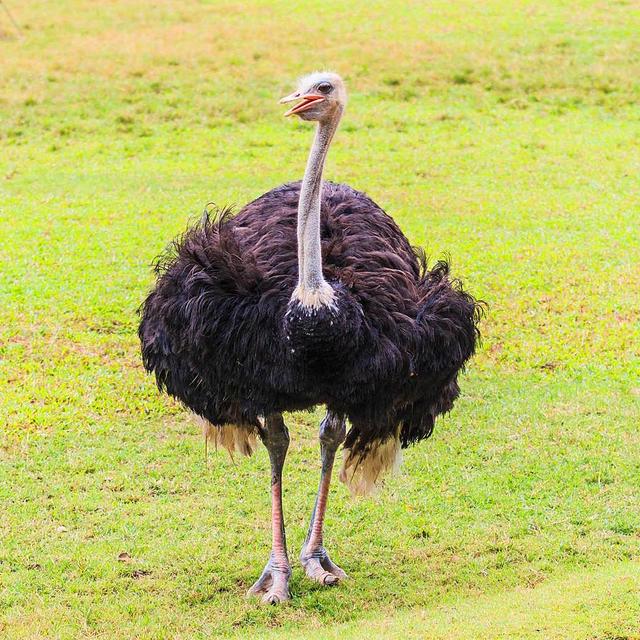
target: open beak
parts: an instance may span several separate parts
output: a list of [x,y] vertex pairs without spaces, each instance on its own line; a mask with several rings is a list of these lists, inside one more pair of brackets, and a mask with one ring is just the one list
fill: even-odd
[[295,92],[283,98],[278,102],[282,103],[286,103],[298,100],[300,101],[286,112],[284,114],[285,117],[301,113],[309,109],[314,105],[325,100],[324,96],[317,94],[307,93],[309,94],[302,94],[299,92]]

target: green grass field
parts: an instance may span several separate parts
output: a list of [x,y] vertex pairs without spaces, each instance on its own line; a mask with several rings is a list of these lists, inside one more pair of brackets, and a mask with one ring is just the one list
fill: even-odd
[[[640,638],[640,181],[640,12],[636,0],[355,2],[186,2],[6,0],[24,30],[21,39],[0,10],[0,635],[3,639],[260,637],[628,640]],[[462,380],[463,395],[452,414],[439,422],[432,439],[406,453],[403,469],[375,499],[354,501],[336,482],[329,505],[326,544],[352,579],[326,591],[294,569],[292,603],[272,609],[242,597],[266,562],[270,539],[267,452],[233,463],[222,452],[204,457],[202,437],[183,409],[158,393],[139,361],[136,309],[152,282],[150,262],[209,202],[242,204],[284,181],[301,178],[311,137],[309,126],[283,119],[277,99],[292,90],[298,75],[325,66],[345,75],[351,102],[329,158],[326,177],[368,191],[434,259],[447,252],[469,289],[489,303],[482,348]],[[287,417],[293,439],[285,471],[285,510],[291,554],[297,557],[317,486],[319,411]]]

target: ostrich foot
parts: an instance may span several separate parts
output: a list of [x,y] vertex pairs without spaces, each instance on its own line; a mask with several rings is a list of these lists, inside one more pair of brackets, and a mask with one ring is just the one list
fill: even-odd
[[291,596],[289,589],[289,582],[291,570],[288,566],[283,569],[275,566],[272,560],[269,560],[260,577],[247,592],[247,596],[260,596],[263,603],[271,604],[275,605],[289,600]]
[[311,550],[303,549],[300,558],[302,564],[308,577],[322,585],[328,586],[332,586],[337,584],[348,576],[340,567],[333,563],[324,547],[321,546]]

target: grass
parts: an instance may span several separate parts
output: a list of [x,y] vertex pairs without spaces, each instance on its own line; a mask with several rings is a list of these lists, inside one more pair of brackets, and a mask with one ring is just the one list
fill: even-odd
[[[481,640],[543,638],[547,640],[575,640],[581,638],[621,639],[638,638],[636,621],[640,618],[640,573],[638,565],[610,565],[599,570],[572,572],[569,576],[555,577],[536,588],[520,587],[488,596],[458,597],[452,601],[425,609],[416,609],[322,629],[322,638],[341,640],[376,638],[411,640],[422,640],[426,637],[436,640]],[[309,640],[319,637],[319,628],[300,633],[286,635],[297,640]],[[281,637],[282,631],[277,630],[258,636],[266,639]]]
[[[639,472],[640,238],[638,33],[640,18],[632,2],[603,1],[355,3],[105,2],[8,3],[25,30],[20,39],[0,14],[0,472],[0,633],[3,638],[122,638],[287,637],[580,638],[639,638],[637,599],[640,526]],[[266,452],[234,464],[218,453],[205,462],[199,432],[180,408],[158,394],[139,363],[135,310],[152,283],[149,262],[210,201],[241,204],[302,172],[310,137],[309,127],[283,120],[277,98],[290,91],[296,75],[326,65],[343,73],[351,90],[349,110],[328,161],[327,177],[367,190],[434,259],[447,250],[468,288],[490,303],[483,348],[463,379],[464,396],[428,442],[407,452],[403,469],[373,501],[354,501],[336,484],[328,513],[327,546],[353,578],[338,589],[323,591],[294,571],[292,604],[268,609],[242,598],[267,558],[269,534]],[[285,505],[292,556],[301,545],[317,482],[317,412],[288,416],[294,439],[286,467]]]

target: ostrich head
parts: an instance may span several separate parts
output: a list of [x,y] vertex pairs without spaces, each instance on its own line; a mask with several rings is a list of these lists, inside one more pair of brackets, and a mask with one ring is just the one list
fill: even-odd
[[299,101],[283,115],[298,115],[302,119],[310,121],[325,121],[339,118],[346,104],[346,92],[344,84],[340,76],[330,72],[316,72],[304,77],[299,81],[297,90],[291,94],[281,99],[280,103]]

